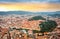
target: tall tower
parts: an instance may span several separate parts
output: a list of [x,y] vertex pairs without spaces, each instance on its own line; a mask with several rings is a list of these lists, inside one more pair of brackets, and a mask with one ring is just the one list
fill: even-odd
[[49,19],[49,16],[46,16],[46,23]]

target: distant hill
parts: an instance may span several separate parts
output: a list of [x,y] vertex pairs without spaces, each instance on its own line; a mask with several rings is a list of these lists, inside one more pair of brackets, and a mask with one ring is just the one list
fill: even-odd
[[9,11],[7,12],[0,12],[0,15],[6,15],[13,14],[17,14],[21,15],[28,14],[32,13],[32,12],[20,11]]
[[25,14],[28,15],[32,15],[30,14],[37,15],[43,15],[41,16],[46,15],[50,16],[56,14],[60,14],[60,11],[52,12],[34,12],[22,11],[12,11],[4,12],[0,11],[0,15],[4,15],[13,14],[25,15]]
[[49,16],[55,17],[59,17],[60,19],[60,14],[54,14]]
[[49,15],[60,14],[60,11],[55,11],[57,12],[35,12],[38,14],[45,15]]

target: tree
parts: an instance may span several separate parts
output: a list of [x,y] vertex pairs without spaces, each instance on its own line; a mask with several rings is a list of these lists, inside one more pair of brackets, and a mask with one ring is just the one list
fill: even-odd
[[33,30],[33,33],[39,33],[41,32],[37,30]]
[[35,16],[33,17],[27,20],[29,20],[29,21],[33,20],[37,20],[42,19],[40,20],[44,20],[46,19],[41,16]]
[[43,22],[40,24],[39,25],[41,29],[40,32],[44,33],[45,32],[50,32],[54,30],[56,28],[57,24],[55,21],[49,20],[44,22]]

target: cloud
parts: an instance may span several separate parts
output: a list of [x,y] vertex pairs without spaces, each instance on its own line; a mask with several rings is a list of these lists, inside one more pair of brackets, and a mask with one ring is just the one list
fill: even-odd
[[60,0],[0,0],[1,3],[1,1],[4,2],[36,2],[47,3],[45,2],[52,3],[60,3]]
[[47,2],[52,3],[60,3],[60,0],[47,0]]

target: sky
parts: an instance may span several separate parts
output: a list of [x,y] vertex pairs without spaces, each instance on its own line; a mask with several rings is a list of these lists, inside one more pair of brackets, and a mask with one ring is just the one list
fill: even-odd
[[0,0],[0,11],[30,11],[34,12],[43,11],[60,11],[60,0]]
[[52,3],[50,2],[56,3],[60,3],[60,0],[0,0],[2,2],[49,2]]

